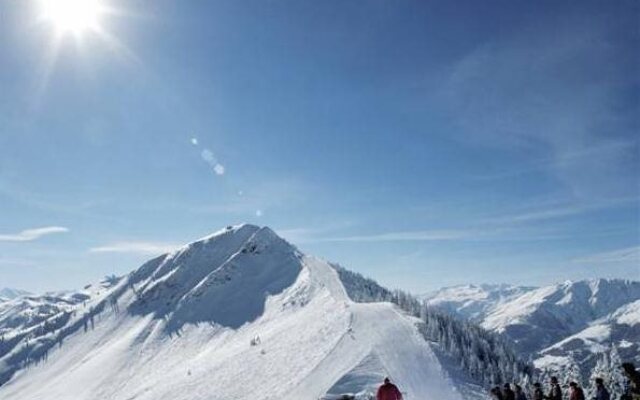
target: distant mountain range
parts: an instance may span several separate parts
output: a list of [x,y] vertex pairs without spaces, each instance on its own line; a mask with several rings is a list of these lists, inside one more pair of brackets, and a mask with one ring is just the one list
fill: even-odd
[[476,322],[486,329],[502,334],[512,340],[519,351],[530,355],[538,368],[561,368],[575,361],[587,373],[595,364],[598,356],[609,351],[614,345],[622,358],[640,363],[640,282],[625,280],[594,279],[581,281],[572,281],[541,287],[525,287],[506,285],[465,285],[445,288],[423,296],[430,306]]
[[21,296],[25,296],[31,294],[31,293],[23,290],[8,288],[2,288],[4,289],[0,289],[0,301],[4,301],[14,299]]

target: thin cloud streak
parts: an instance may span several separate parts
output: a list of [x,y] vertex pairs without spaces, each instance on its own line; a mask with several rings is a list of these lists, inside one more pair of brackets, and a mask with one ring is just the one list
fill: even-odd
[[414,241],[443,241],[458,240],[468,238],[471,236],[471,231],[465,231],[448,230],[441,231],[436,230],[432,231],[418,231],[396,232],[390,232],[381,234],[367,235],[360,235],[339,237],[327,238],[319,238],[315,241],[324,242],[391,242]]
[[[497,227],[473,227],[458,229],[440,230],[404,231],[378,233],[380,234],[340,236],[325,236],[304,228],[294,229],[278,230],[278,234],[282,235],[294,244],[340,242],[349,243],[418,242],[528,242],[572,240],[576,238],[576,234],[550,230],[530,229],[517,226],[499,226]],[[601,232],[588,232],[577,236],[582,237],[602,237],[608,235]]]
[[636,268],[640,269],[640,245],[599,253],[589,255],[571,260],[575,263],[594,264],[629,263],[636,266]]
[[90,253],[126,253],[142,255],[157,255],[169,253],[182,246],[178,244],[158,242],[134,241],[127,242],[116,242],[88,249]]
[[0,257],[0,268],[5,267],[33,267],[37,265],[35,262],[29,260],[17,258],[6,258]]
[[64,233],[69,232],[69,229],[65,227],[55,226],[51,226],[49,227],[45,227],[29,229],[24,230],[18,233],[10,234],[0,234],[0,242],[24,242],[36,240],[44,236],[59,233]]
[[559,205],[555,207],[544,208],[523,213],[497,217],[486,221],[487,222],[500,224],[505,223],[509,224],[528,223],[565,218],[615,208],[640,204],[640,198],[634,197],[625,197],[583,204],[578,203],[574,204]]
[[390,232],[379,234],[330,237],[305,238],[301,243],[344,242],[358,243],[387,242],[459,242],[507,242],[530,241],[564,240],[572,238],[572,235],[562,234],[528,234],[517,236],[518,230],[510,229],[469,229],[467,230],[459,230]]
[[534,173],[550,172],[576,164],[591,162],[599,157],[608,157],[613,154],[632,153],[638,145],[638,141],[634,140],[622,140],[603,143],[582,149],[565,153],[561,155],[556,155],[556,158],[551,158],[535,161],[521,168],[511,169],[508,171],[498,172],[491,174],[475,175],[469,178],[480,181],[489,181],[513,178]]

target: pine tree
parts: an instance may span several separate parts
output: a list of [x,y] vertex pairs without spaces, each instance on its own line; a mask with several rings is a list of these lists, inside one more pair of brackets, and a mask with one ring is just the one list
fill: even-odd
[[622,360],[615,344],[612,344],[609,355],[609,367],[608,376],[610,380],[609,383],[609,390],[611,393],[613,399],[617,399],[621,397],[624,392],[626,378],[621,368]]
[[608,382],[607,378],[610,367],[609,359],[607,353],[599,353],[596,364],[592,370],[589,382],[588,398],[595,398],[596,392],[595,378],[603,378],[606,387]]

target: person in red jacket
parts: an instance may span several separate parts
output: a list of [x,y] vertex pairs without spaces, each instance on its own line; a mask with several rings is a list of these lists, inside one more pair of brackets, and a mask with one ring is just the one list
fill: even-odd
[[577,383],[573,381],[569,383],[569,400],[585,400],[585,398],[583,390]]
[[385,378],[383,384],[378,388],[376,400],[402,400],[402,395],[397,386],[390,382],[389,378]]

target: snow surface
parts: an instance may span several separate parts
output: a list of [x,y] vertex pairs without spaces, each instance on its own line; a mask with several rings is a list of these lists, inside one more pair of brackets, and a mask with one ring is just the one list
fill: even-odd
[[613,317],[618,324],[635,325],[640,324],[640,300],[634,302],[624,306],[617,310],[613,315]]
[[224,230],[167,255],[150,261],[121,281],[89,287],[88,300],[80,304],[69,325],[76,328],[38,364],[19,370],[0,390],[0,398],[8,400],[54,399],[59,400],[201,400],[318,399],[325,396],[372,392],[383,377],[388,376],[405,392],[407,400],[418,399],[458,400],[484,397],[480,390],[450,375],[434,344],[424,340],[417,328],[417,320],[404,314],[391,303],[354,303],[348,297],[336,271],[327,262],[302,254],[267,228],[243,225]]

